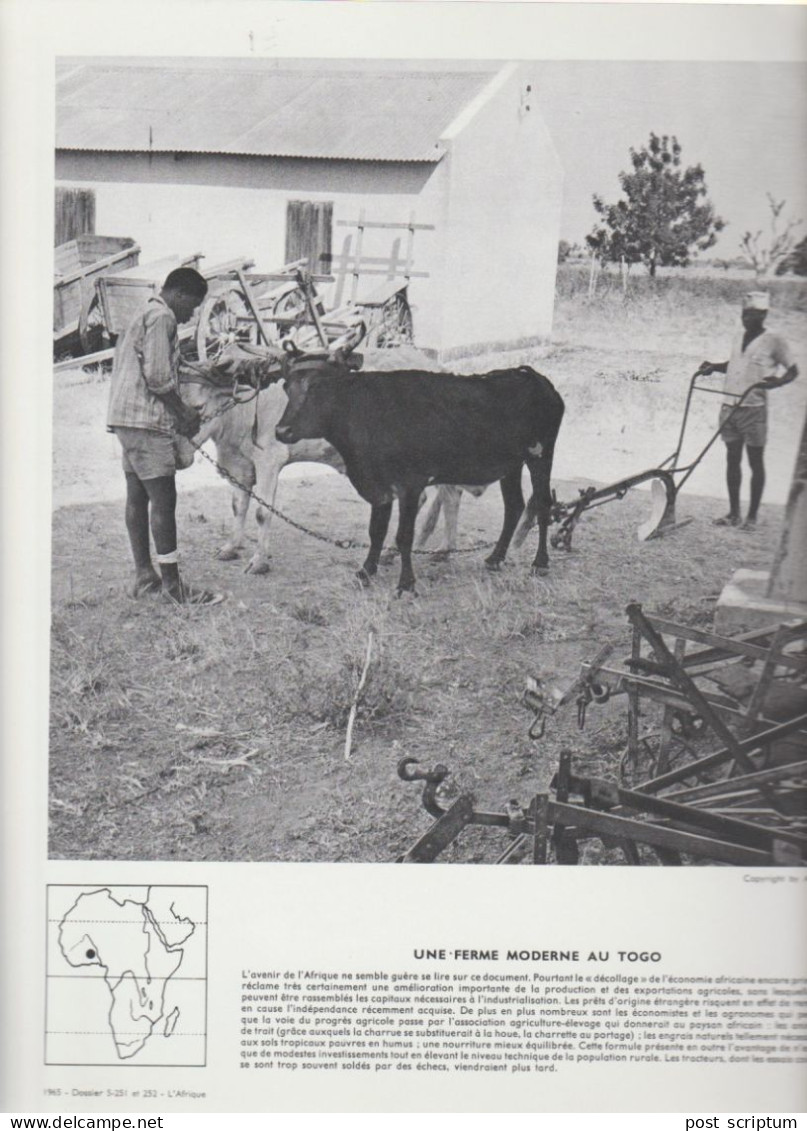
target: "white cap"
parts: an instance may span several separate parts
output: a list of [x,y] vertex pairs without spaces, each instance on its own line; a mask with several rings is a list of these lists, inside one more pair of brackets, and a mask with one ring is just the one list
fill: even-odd
[[769,296],[766,292],[760,291],[752,291],[745,295],[743,303],[743,310],[769,311]]

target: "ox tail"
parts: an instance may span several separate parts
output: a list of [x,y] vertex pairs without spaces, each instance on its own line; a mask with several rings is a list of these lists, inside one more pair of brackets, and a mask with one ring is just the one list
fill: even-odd
[[[551,505],[551,473],[554,456],[555,444],[562,420],[564,411],[564,404],[558,393],[557,419],[552,429],[551,439],[546,440],[542,454],[539,458],[544,477],[544,505]],[[530,531],[537,523],[542,501],[533,493],[525,506],[513,535],[512,544],[516,549],[522,545]]]

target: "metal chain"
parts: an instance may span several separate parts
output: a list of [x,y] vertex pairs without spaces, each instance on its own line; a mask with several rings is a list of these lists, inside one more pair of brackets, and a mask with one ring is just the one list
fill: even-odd
[[[197,452],[218,471],[221,476],[259,505],[284,522],[306,535],[341,549],[370,549],[369,544],[349,539],[333,539],[317,531],[311,529],[291,518],[259,496],[255,491],[242,483],[207,452],[191,437],[186,437]],[[236,380],[229,399],[215,411],[200,416],[199,422],[200,426],[211,422],[238,405],[249,403],[258,397],[261,390],[252,387],[250,395],[239,397],[237,391],[239,387]],[[458,554],[475,552],[492,547],[496,543],[488,542],[451,551]],[[433,556],[441,551],[413,549],[412,554]],[[185,364],[192,370],[198,367]]]
[[[351,539],[334,539],[309,528],[288,516],[262,498],[253,490],[244,485],[194,440],[190,439],[191,444],[202,457],[215,467],[218,472],[235,487],[246,494],[259,505],[284,522],[306,535],[341,549],[369,549],[369,543],[356,541]],[[451,553],[470,553],[492,547],[496,543],[478,543],[473,546],[455,550]],[[421,555],[433,555],[442,552],[433,550],[413,549],[411,553]]]
[[[215,468],[221,476],[259,505],[292,527],[311,537],[341,549],[370,549],[369,544],[348,539],[333,539],[294,520],[260,497],[256,492],[239,481],[213,457],[203,450],[201,445],[191,437],[186,437],[197,452]],[[228,401],[211,413],[200,415],[199,426],[212,422],[237,405],[249,403],[258,397],[261,389],[253,386],[250,395],[243,397],[236,395],[239,386],[236,378]],[[493,547],[496,543],[487,542],[451,551],[458,554],[470,553]],[[188,370],[204,376],[204,369],[185,359],[182,365]],[[421,555],[432,556],[442,551],[437,551],[412,548],[411,553]],[[261,356],[260,350],[248,350]]]
[[308,528],[286,515],[262,498],[253,490],[247,487],[242,483],[207,452],[195,440],[190,439],[191,444],[202,457],[215,467],[218,472],[235,487],[247,495],[259,505],[294,528],[310,536],[343,549],[356,548],[365,548],[364,544],[355,542],[351,540],[335,540]]
[[[334,539],[309,528],[288,516],[262,498],[252,489],[243,484],[192,438],[186,437],[197,452],[217,470],[219,474],[260,506],[292,527],[311,537],[341,549],[370,549],[369,544],[349,539]],[[249,403],[254,397],[239,400],[234,398],[211,414],[201,417],[200,424],[208,423],[232,409],[236,404]],[[492,547],[495,544],[490,542],[454,550],[453,553],[469,553]],[[421,555],[434,555],[441,551],[413,549],[411,553]]]

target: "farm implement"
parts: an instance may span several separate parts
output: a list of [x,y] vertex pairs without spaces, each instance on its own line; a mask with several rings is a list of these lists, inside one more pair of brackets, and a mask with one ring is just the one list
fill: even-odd
[[[740,408],[754,389],[765,387],[763,383],[755,384],[741,395],[726,393],[719,389],[696,383],[701,375],[698,370],[691,378],[686,399],[682,421],[675,450],[657,466],[637,473],[600,488],[588,487],[580,490],[578,499],[568,502],[553,501],[552,522],[559,525],[550,538],[553,548],[570,551],[574,528],[584,512],[624,497],[633,488],[649,481],[651,492],[651,514],[637,531],[638,540],[643,542],[685,525],[691,520],[676,521],[676,503],[678,494],[720,435],[720,428],[716,429],[708,441],[695,458],[686,463],[680,463],[693,395],[697,392],[736,398],[736,402],[727,420]],[[526,534],[528,527],[525,523],[514,537],[514,545],[519,545]]]
[[[129,324],[144,308],[151,297],[158,294],[167,275],[176,268],[189,267],[199,271],[207,281],[210,295],[216,295],[226,283],[231,272],[248,269],[252,262],[244,257],[210,266],[203,266],[204,255],[199,251],[185,256],[171,256],[144,264],[137,264],[124,270],[107,272],[96,280],[94,293],[83,313],[79,328],[81,344],[86,353],[110,348],[125,331]],[[179,331],[180,342],[186,343],[195,333],[195,326],[185,325]]]
[[53,327],[54,350],[60,350],[81,332],[89,316],[89,312],[95,300],[96,289],[99,279],[114,271],[119,272],[138,265],[140,248],[133,239],[126,237],[113,237],[84,234],[57,247],[54,252]]
[[[371,221],[361,211],[357,220],[337,222],[350,230],[334,262],[334,273],[312,273],[308,258],[298,258],[269,273],[253,271],[254,261],[243,256],[208,267],[202,265],[203,253],[182,257],[176,255],[146,264],[138,264],[139,248],[133,241],[84,236],[56,250],[54,340],[77,332],[84,353],[83,366],[109,360],[116,339],[162,285],[169,271],[182,265],[195,268],[207,279],[209,291],[196,317],[179,331],[184,358],[215,366],[230,347],[273,348],[291,341],[301,351],[326,349],[358,323],[363,323],[368,347],[391,348],[413,341],[412,313],[408,295],[409,282],[429,275],[414,268],[414,241],[416,232],[433,230],[433,225],[415,222],[414,214],[405,222]],[[388,255],[367,255],[367,233],[390,230],[392,242]],[[319,258],[330,266],[330,253]],[[374,277],[370,286],[364,285],[365,277]]]
[[334,276],[310,274],[304,260],[284,265],[279,272],[262,275],[240,271],[233,272],[228,285],[209,297],[200,310],[196,340],[199,362],[215,364],[232,345],[248,348],[275,347],[290,342],[303,351],[326,349],[360,323],[365,328],[367,345],[389,348],[412,340],[412,319],[407,297],[407,284],[390,280],[359,301],[352,300],[334,309],[327,309],[316,285],[334,282]]
[[[159,293],[163,281],[170,270],[182,266],[198,269],[208,282],[208,293],[195,318],[178,332],[184,359],[213,367],[236,346],[249,351],[272,350],[289,342],[306,351],[326,349],[360,324],[368,345],[386,349],[412,341],[412,317],[407,296],[407,283],[389,279],[359,301],[350,301],[335,309],[327,310],[317,285],[334,282],[334,276],[310,274],[304,260],[288,263],[273,273],[252,272],[252,261],[242,257],[205,268],[201,252],[185,257],[174,257],[114,272],[108,263],[104,272],[81,282],[88,292],[74,322],[83,351],[82,366],[110,360],[115,342],[129,323],[140,313],[151,296]],[[57,364],[56,370],[75,365],[75,361]]]
[[[470,826],[501,830],[507,838],[493,863],[575,864],[587,862],[590,842],[618,850],[626,863],[675,865],[703,861],[739,865],[802,865],[807,862],[807,622],[792,622],[730,638],[646,615],[633,603],[627,611],[632,630],[631,655],[620,665],[611,663],[612,648],[603,648],[568,688],[545,690],[539,680],[529,679],[523,702],[535,717],[529,736],[543,738],[546,718],[573,703],[582,728],[588,709],[625,693],[628,701],[628,743],[620,765],[620,780],[574,774],[571,750],[563,749],[549,791],[536,794],[525,808],[512,801],[500,812],[478,810],[470,793],[444,806],[439,793],[450,773],[443,764],[425,771],[412,759],[402,759],[397,770],[404,781],[424,781],[422,803],[435,822],[398,861],[406,863],[434,862]],[[662,707],[659,730],[640,733],[647,702]]]

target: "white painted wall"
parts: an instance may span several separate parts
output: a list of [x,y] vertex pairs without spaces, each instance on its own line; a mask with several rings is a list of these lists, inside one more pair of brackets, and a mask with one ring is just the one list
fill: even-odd
[[[255,258],[257,271],[275,269],[282,264],[285,251],[287,201],[291,199],[331,200],[334,204],[333,253],[335,266],[348,234],[355,249],[356,231],[339,223],[355,221],[363,207],[368,220],[407,223],[413,211],[417,222],[434,222],[433,189],[420,195],[434,168],[430,165],[400,165],[386,163],[276,161],[199,155],[177,160],[167,155],[62,153],[57,156],[57,185],[67,187],[91,187],[96,192],[96,231],[100,234],[132,236],[141,246],[141,264],[175,254],[205,253],[205,267],[242,255]],[[400,239],[400,257],[406,254],[406,232],[366,230],[361,254],[388,260],[395,240]],[[413,284],[412,301],[416,308],[416,333],[433,337],[432,288],[425,281]],[[415,269],[430,272],[439,253],[439,240],[434,232],[417,232],[414,245]],[[384,281],[383,276],[361,278],[358,294],[360,298]],[[344,298],[351,296],[351,279],[344,286]],[[323,286],[327,302],[331,297]]]
[[[287,200],[326,199],[334,202],[333,254],[337,260],[348,229],[338,222],[355,220],[363,206],[367,219],[406,222],[414,211],[417,222],[435,224],[435,232],[417,232],[414,245],[414,268],[429,273],[429,279],[414,279],[410,288],[417,346],[444,354],[487,344],[508,344],[548,337],[551,332],[563,173],[536,104],[535,87],[526,68],[512,66],[496,79],[480,103],[471,103],[442,140],[449,153],[438,164],[277,159],[229,155],[126,154],[56,151],[57,185],[95,188],[97,233],[132,237],[142,246],[141,264],[175,254],[205,253],[205,267],[241,255],[255,258],[257,271],[278,268],[284,259]],[[387,257],[398,232],[366,231],[363,255]],[[362,280],[359,298],[382,281],[382,277]],[[406,251],[406,233],[401,233],[401,255]]]
[[525,67],[514,67],[499,87],[468,121],[458,123],[455,136],[442,139],[450,146],[442,171],[447,180],[448,215],[440,291],[443,297],[440,337],[442,351],[460,350],[476,344],[513,343],[523,339],[547,338],[551,333],[562,196],[562,170],[536,101],[536,84]]
[[281,262],[285,235],[285,201],[274,193],[228,187],[184,186],[178,191],[177,186],[161,184],[135,184],[113,181],[95,184],[87,178],[79,182],[61,181],[59,185],[93,187],[96,194],[96,231],[100,234],[131,236],[141,245],[141,264],[176,254],[183,256],[198,252],[205,254],[204,267],[242,255],[255,258],[259,269],[270,270]]

